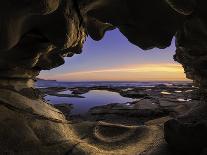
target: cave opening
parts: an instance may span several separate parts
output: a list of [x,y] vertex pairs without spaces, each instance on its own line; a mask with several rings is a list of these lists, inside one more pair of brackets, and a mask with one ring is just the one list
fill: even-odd
[[[206,42],[207,38],[206,17],[206,0],[160,0],[156,1],[148,0],[143,1],[109,0],[38,0],[25,1],[2,0],[0,7],[0,124],[0,153],[13,154],[69,154],[76,155],[87,154],[92,155],[117,154],[164,155],[177,154],[206,155],[207,124],[206,83]],[[52,99],[47,96],[84,100],[99,95],[103,95],[101,100],[108,98],[114,103],[106,103],[89,107],[85,115],[76,114],[70,115],[73,104],[51,104],[46,101]],[[68,61],[66,63],[66,68],[60,68],[55,71],[62,82],[54,81],[51,73],[45,73],[40,76],[47,75],[49,81],[36,78],[42,70],[49,70],[65,64],[64,57],[73,57],[77,59],[82,58],[74,55],[82,53],[82,49],[91,52],[95,45],[92,39],[96,41],[103,40],[97,44],[98,50],[93,50],[101,53],[89,55],[91,66],[84,63],[81,59],[69,69],[70,73],[66,72]],[[178,73],[184,78],[183,70],[176,64],[168,64],[160,59],[167,60],[164,55],[171,53],[171,48],[175,49],[174,60],[182,64],[186,77],[193,80],[193,84],[189,82],[182,83],[159,83],[158,79],[163,76],[160,72],[165,72],[165,78],[178,79]],[[159,58],[157,49],[152,52],[148,63],[144,57],[151,52],[142,52],[142,58],[136,63],[135,49],[139,51],[138,47],[144,50],[156,48],[164,49],[171,45],[172,39],[175,43],[175,47],[170,47],[170,53],[164,51]],[[64,79],[74,80],[70,85],[87,78],[94,83],[83,81],[90,86],[85,87],[78,85],[68,88]],[[114,41],[107,31],[111,31],[111,34],[116,34],[119,29],[125,42]],[[111,52],[105,47],[120,47]],[[152,84],[147,81],[157,77],[157,81]],[[139,72],[139,78],[146,81],[140,83],[136,81]],[[37,88],[33,87],[36,81],[41,84]],[[128,48],[124,47],[125,43],[129,46],[128,41],[133,44]],[[83,47],[85,40],[90,37],[89,42]],[[99,63],[105,65],[101,67],[94,65]],[[94,45],[90,48],[90,40]],[[105,42],[105,46],[98,45]],[[106,40],[102,37],[106,34]],[[84,104],[93,100],[87,100]],[[128,57],[122,53],[127,53]],[[107,81],[102,82],[107,77]]]
[[[48,71],[44,71],[40,73],[37,83],[37,88],[57,87],[57,92],[52,92],[55,94],[48,93],[45,99],[56,105],[62,103],[66,104],[68,103],[71,108],[72,114],[80,115],[84,115],[92,108],[99,106],[109,105],[115,103],[121,103],[129,106],[132,108],[134,104],[145,97],[136,92],[138,97],[131,98],[126,96],[123,97],[118,94],[113,93],[119,93],[124,89],[126,94],[128,89],[131,91],[137,87],[143,87],[147,88],[139,91],[146,94],[146,90],[150,91],[150,88],[157,87],[159,88],[158,94],[165,94],[164,98],[174,98],[174,102],[179,101],[184,102],[192,100],[190,96],[186,97],[183,92],[191,92],[193,88],[191,90],[191,81],[186,79],[182,66],[174,61],[173,57],[175,54],[175,39],[174,37],[171,44],[172,45],[165,49],[157,49],[157,48],[145,51],[133,45],[122,35],[118,29],[115,29],[105,34],[104,38],[100,41],[96,42],[89,37],[86,41],[83,48],[83,52],[70,58],[66,58],[63,66]],[[148,102],[152,105],[152,109],[156,103],[152,100],[144,100],[143,103]],[[161,89],[158,87],[162,85],[174,86],[171,91],[168,87]],[[85,92],[78,92],[78,89],[85,89]],[[154,90],[148,93],[150,97]],[[75,88],[75,92],[77,96],[73,96]],[[178,95],[175,93],[183,93],[182,95]],[[184,88],[186,84],[190,85]],[[179,89],[182,84],[183,88]],[[116,88],[115,92],[111,91]],[[185,91],[181,89],[186,89]]]
[[[73,82],[96,81],[186,81],[188,80],[185,76],[181,65],[174,60],[173,58],[175,54],[175,38],[173,38],[171,45],[165,49],[160,49],[156,48],[149,50],[145,51],[138,47],[132,44],[122,35],[118,29],[116,29],[106,33],[104,37],[101,41],[95,41],[89,37],[87,38],[83,48],[83,52],[82,53],[69,58],[65,58],[65,64],[57,68],[50,70],[46,71],[42,71],[38,78],[50,80],[69,81]],[[133,75],[133,69],[135,73]],[[153,72],[157,72],[154,75]]]

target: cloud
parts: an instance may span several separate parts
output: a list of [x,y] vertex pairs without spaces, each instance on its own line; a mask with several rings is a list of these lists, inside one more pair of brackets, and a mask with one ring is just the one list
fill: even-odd
[[[111,68],[96,70],[91,70],[74,72],[59,74],[52,78],[54,78],[58,80],[70,81],[74,81],[99,80],[130,80],[134,81],[139,80],[186,80],[185,76],[184,71],[181,65],[177,64],[170,64],[164,63],[166,64],[147,64],[135,65],[127,66],[120,68]],[[44,77],[48,79],[50,78]]]

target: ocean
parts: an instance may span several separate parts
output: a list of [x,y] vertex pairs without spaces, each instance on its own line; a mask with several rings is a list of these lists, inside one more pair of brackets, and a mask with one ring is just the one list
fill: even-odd
[[75,87],[90,87],[99,86],[116,87],[151,87],[159,85],[168,85],[166,86],[175,85],[187,85],[193,83],[190,81],[156,81],[140,82],[116,81],[104,81],[86,82],[66,82],[51,80],[38,80],[36,84],[36,87],[66,87],[70,88]]

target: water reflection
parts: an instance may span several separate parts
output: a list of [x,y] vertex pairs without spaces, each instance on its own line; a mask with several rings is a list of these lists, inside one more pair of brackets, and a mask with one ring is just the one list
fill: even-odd
[[[72,114],[82,114],[86,113],[89,109],[95,106],[99,106],[108,104],[113,103],[123,103],[132,102],[136,100],[134,99],[123,97],[118,93],[104,90],[92,90],[87,93],[82,95],[83,96],[86,98],[82,98],[60,97],[47,95],[45,98],[45,99],[50,101],[51,103],[56,104],[66,103],[75,105],[74,106],[74,109],[72,110]],[[59,92],[63,94],[70,93],[71,93],[71,91],[67,91]]]
[[184,92],[193,92],[193,90],[187,90]]
[[193,99],[186,99],[178,98],[177,100],[180,102],[188,102],[192,100]]
[[161,94],[165,95],[169,95],[173,93],[171,93],[166,91],[162,91]]
[[182,91],[178,90],[173,92],[177,93],[182,93]]
[[58,92],[58,94],[72,94],[72,91],[70,90],[65,90],[67,91]]

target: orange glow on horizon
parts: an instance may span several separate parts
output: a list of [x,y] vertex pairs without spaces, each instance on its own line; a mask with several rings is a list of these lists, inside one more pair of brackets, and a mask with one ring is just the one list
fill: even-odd
[[40,77],[40,78],[56,80],[63,81],[186,81],[189,79],[186,79],[182,66],[178,64],[143,64],[141,65],[135,65],[127,66],[120,68],[112,68],[96,70],[83,71],[66,73],[61,74],[53,76],[52,78],[46,77]]

